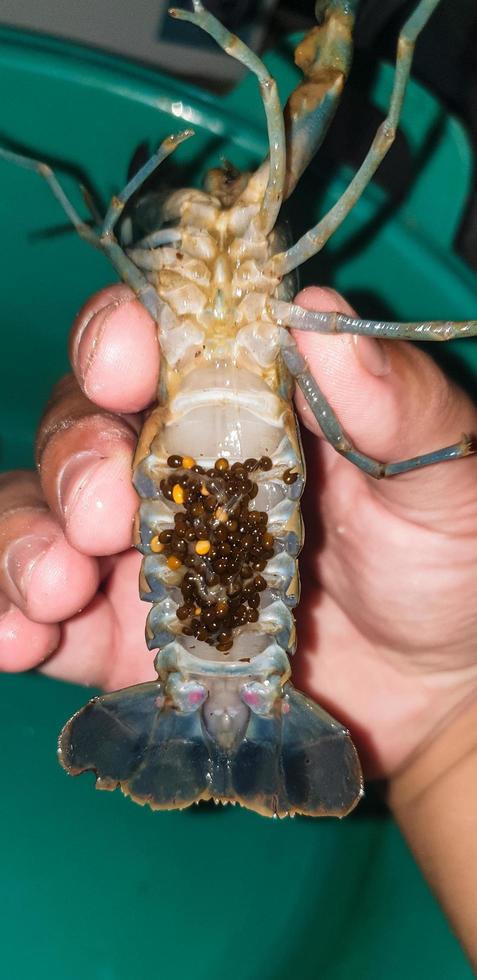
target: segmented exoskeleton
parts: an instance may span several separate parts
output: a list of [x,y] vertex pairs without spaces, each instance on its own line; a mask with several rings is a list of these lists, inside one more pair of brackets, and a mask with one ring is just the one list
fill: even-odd
[[180,808],[202,799],[240,803],[265,815],[344,815],[355,806],[363,790],[357,754],[347,730],[291,685],[288,655],[296,648],[292,610],[299,598],[297,559],[303,537],[299,503],[304,481],[304,464],[292,402],[294,383],[299,385],[326,438],[336,450],[373,477],[380,478],[468,454],[472,449],[467,437],[441,450],[400,462],[384,463],[362,454],[347,437],[297,349],[288,328],[389,338],[441,340],[477,334],[477,322],[388,323],[360,320],[334,313],[312,313],[291,303],[294,269],[321,249],[361,195],[394,139],[416,38],[439,0],[421,0],[401,31],[390,108],[361,167],[333,209],[289,249],[276,226],[278,214],[325,135],[349,69],[353,23],[358,0],[324,0],[316,5],[318,23],[297,48],[296,60],[305,75],[282,113],[275,83],[260,60],[196,1],[193,14],[179,9],[170,13],[205,30],[232,56],[245,64],[259,80],[268,126],[270,154],[254,174],[241,174],[228,165],[209,173],[204,190],[184,189],[172,193],[163,204],[161,226],[137,243],[116,236],[115,229],[127,203],[165,157],[192,133],[171,136],[111,203],[101,228],[96,231],[82,221],[47,165],[1,149],[0,155],[43,175],[81,236],[103,251],[157,322],[162,357],[158,400],[141,433],[134,465],[134,483],[141,500],[135,541],[142,554],[141,595],[151,606],[146,633],[148,645],[155,649],[158,680],[94,699],[69,721],[60,737],[60,761],[71,774],[94,769],[100,789],[120,787],[135,800],[155,808]]

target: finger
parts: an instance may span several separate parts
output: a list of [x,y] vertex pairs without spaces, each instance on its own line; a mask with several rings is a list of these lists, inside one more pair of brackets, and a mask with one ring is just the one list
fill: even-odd
[[35,623],[28,619],[14,604],[9,602],[4,593],[0,593],[0,672],[15,672],[29,670],[37,667],[48,658],[58,645],[60,637],[60,627],[56,624]]
[[61,639],[52,655],[41,666],[41,672],[48,676],[74,683],[104,688],[116,656],[116,641],[114,617],[111,605],[103,592],[98,592],[86,608],[63,624],[61,632]]
[[[312,371],[346,432],[360,451],[382,461],[397,461],[433,451],[459,441],[463,433],[474,433],[477,429],[477,412],[469,398],[446,378],[431,358],[413,344],[346,335],[332,337],[295,331],[294,336]],[[438,506],[448,499],[449,490],[458,488],[461,501],[475,507],[476,459],[470,458],[413,471],[375,484],[376,492],[399,504],[433,508],[436,501],[434,494],[439,492]],[[323,311],[333,310],[355,315],[345,300],[332,290],[312,287],[300,293],[296,302],[305,308]],[[297,405],[303,422],[312,431],[321,436],[321,431],[302,395],[298,392]]]
[[130,547],[132,539],[132,526],[138,502],[131,480],[131,469],[139,419],[120,417],[98,409],[96,405],[87,399],[72,376],[67,376],[57,385],[41,422],[37,438],[37,457],[43,493],[48,504],[60,523],[70,544],[81,553],[98,556],[116,553]]
[[54,654],[42,667],[43,673],[69,681],[97,686],[107,690],[113,690],[154,679],[154,653],[147,649],[144,636],[144,626],[147,608],[138,595],[138,581],[141,556],[132,550],[114,559],[110,573],[103,586],[104,590],[98,593],[86,609],[63,625],[61,642]]
[[80,311],[73,326],[70,342],[70,358],[78,383],[86,396],[101,407],[116,412],[136,412],[142,410],[154,399],[159,371],[159,350],[157,340],[156,326],[150,316],[131,290],[125,284],[119,284],[103,290],[93,296]]
[[49,512],[42,496],[37,475],[26,471],[17,471],[0,476],[0,588],[11,602],[15,604],[27,618],[39,623],[56,623],[75,613],[89,602],[97,588],[99,578],[97,561],[77,552],[66,540],[57,522]]

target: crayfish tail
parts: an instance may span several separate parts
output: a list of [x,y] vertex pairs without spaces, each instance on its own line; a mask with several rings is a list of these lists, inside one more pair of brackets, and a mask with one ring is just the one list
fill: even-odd
[[242,805],[266,815],[280,817],[297,815],[345,817],[357,804],[363,795],[363,781],[358,755],[348,731],[314,702],[296,689],[289,681],[283,688],[283,698],[278,703],[274,715],[264,716],[252,714],[245,738],[236,751],[232,768],[235,797]]
[[91,769],[96,772],[98,789],[113,789],[118,786],[137,803],[149,805],[153,809],[181,809],[201,800],[237,803],[262,815],[283,817],[297,813],[312,816],[343,816],[352,810],[362,796],[362,778],[357,754],[348,731],[287,682],[271,713],[260,714],[249,711],[247,721],[237,740],[228,747],[213,737],[204,722],[204,706],[194,711],[180,711],[165,698],[162,682],[151,682],[93,699],[68,722],[60,735],[59,756],[61,764],[72,776]]
[[73,776],[92,769],[97,775],[97,789],[114,789],[118,786],[138,804],[147,804],[154,809],[182,809],[201,799],[210,799],[207,776],[209,755],[203,738],[200,720],[195,713],[184,714],[165,704],[163,688],[160,682],[150,682],[94,698],[69,720],[60,734],[58,752],[60,764]]

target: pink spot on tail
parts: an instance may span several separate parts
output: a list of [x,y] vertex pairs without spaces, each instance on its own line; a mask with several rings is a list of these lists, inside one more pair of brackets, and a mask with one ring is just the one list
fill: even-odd
[[255,707],[259,707],[260,703],[260,696],[256,693],[248,691],[244,691],[242,695],[244,702],[251,708]]
[[203,693],[200,691],[193,691],[188,694],[188,701],[190,706],[198,705],[203,699]]

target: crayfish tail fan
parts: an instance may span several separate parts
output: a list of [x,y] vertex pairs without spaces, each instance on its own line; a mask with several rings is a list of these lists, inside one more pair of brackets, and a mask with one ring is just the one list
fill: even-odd
[[284,816],[297,813],[313,816],[344,816],[356,805],[362,794],[362,777],[357,754],[348,731],[287,682],[271,713],[258,714],[248,710],[237,737],[226,744],[222,736],[216,739],[211,733],[207,702],[195,711],[182,712],[165,700],[163,684],[151,682],[93,699],[68,722],[60,735],[59,756],[63,767],[73,776],[88,770],[96,771],[98,788],[113,789],[118,786],[135,801],[155,809],[181,809],[201,800],[234,802],[267,816]]
[[64,768],[73,776],[92,769],[97,775],[97,789],[114,789],[118,786],[138,804],[147,804],[154,809],[182,809],[201,799],[210,799],[210,765],[209,755],[203,736],[200,719],[197,712],[184,714],[165,704],[163,688],[160,682],[150,682],[95,698],[70,719],[60,734],[59,743],[59,759]]
[[358,755],[348,731],[315,703],[293,687],[292,683],[287,683],[273,715],[251,715],[245,739],[238,748],[233,761],[232,776],[235,796],[241,804],[267,815],[285,816],[299,814],[310,816],[345,816],[356,806],[363,794],[363,781]]

